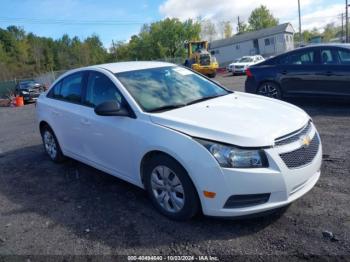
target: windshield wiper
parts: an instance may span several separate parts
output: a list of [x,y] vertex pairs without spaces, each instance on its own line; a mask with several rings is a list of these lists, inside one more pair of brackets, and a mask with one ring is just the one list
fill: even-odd
[[222,95],[216,95],[204,97],[199,99],[195,100],[192,101],[187,103],[186,105],[189,105],[201,102],[215,98],[220,97],[226,95],[226,94]]
[[157,112],[161,112],[164,111],[178,108],[186,106],[188,104],[177,104],[173,105],[167,105],[153,109],[146,111],[149,112],[153,113]]
[[218,95],[214,95],[205,97],[183,104],[166,105],[164,106],[149,110],[147,112],[153,113],[166,111],[168,110],[175,109],[190,105],[201,102],[215,98],[227,95],[233,92],[228,92],[228,94]]

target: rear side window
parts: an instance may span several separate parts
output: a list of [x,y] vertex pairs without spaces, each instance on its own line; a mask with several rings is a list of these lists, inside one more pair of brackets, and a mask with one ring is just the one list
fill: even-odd
[[338,53],[340,61],[341,64],[350,65],[350,50],[348,50],[341,49],[337,51],[339,52]]
[[53,98],[68,101],[68,102],[79,103],[81,102],[81,98],[83,79],[83,74],[82,72],[80,73],[76,73],[68,76],[56,84],[50,90],[47,96],[50,98]]
[[50,89],[50,90],[47,96],[47,97],[52,98],[59,98],[60,92],[62,81],[61,81],[57,83]]
[[307,50],[307,51],[294,52],[294,53],[284,56],[281,58],[280,59],[280,64],[291,65],[303,65],[314,64],[315,60],[315,51],[311,50]]
[[114,83],[106,76],[101,73],[97,72],[90,72],[89,74],[87,87],[86,91],[85,104],[89,106],[94,107],[104,102],[109,101],[117,101],[122,104],[122,97]]
[[77,74],[70,75],[63,79],[60,90],[59,97],[61,99],[71,102],[76,103],[80,103],[81,101],[81,96],[83,77],[83,73],[75,73]]

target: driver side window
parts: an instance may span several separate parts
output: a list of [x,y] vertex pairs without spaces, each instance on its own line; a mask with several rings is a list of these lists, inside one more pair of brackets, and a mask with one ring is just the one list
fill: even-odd
[[113,100],[122,103],[122,96],[117,88],[113,82],[106,76],[101,73],[97,72],[90,72],[89,74],[87,86],[86,91],[85,102],[88,106],[95,107],[100,104],[104,102]]

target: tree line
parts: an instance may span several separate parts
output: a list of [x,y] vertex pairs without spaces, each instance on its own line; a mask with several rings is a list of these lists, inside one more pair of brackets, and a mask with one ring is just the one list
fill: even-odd
[[153,23],[149,25],[144,25],[138,35],[133,35],[128,42],[121,41],[113,42],[110,48],[105,48],[97,35],[93,35],[82,40],[77,37],[71,37],[64,35],[58,39],[53,39],[49,37],[40,37],[33,34],[25,32],[23,28],[15,26],[10,26],[5,29],[0,28],[0,80],[27,78],[44,72],[69,69],[84,66],[109,62],[132,60],[152,60],[170,57],[183,57],[187,54],[184,48],[184,41],[199,40],[200,24],[192,20],[188,20],[183,22],[175,18],[171,19],[167,19]]
[[65,34],[60,38],[56,40],[48,37],[41,37],[37,36],[32,33],[27,33],[20,27],[14,26],[10,26],[5,29],[0,29],[0,79],[4,80],[8,79],[29,77],[41,73],[56,70],[67,69],[92,64],[101,63],[106,61],[108,54],[98,36],[93,35],[81,41],[77,36],[72,38]]
[[[225,38],[233,36],[233,21],[222,21],[215,24],[209,20],[201,19],[181,21],[176,18],[167,18],[163,20],[143,25],[139,33],[131,37],[129,41],[113,41],[109,48],[105,48],[98,35],[92,35],[84,39],[64,35],[58,39],[47,37],[39,37],[32,33],[26,33],[22,27],[10,26],[5,29],[0,29],[0,80],[28,78],[45,72],[68,69],[95,64],[110,62],[134,60],[158,60],[168,58],[186,58],[185,41],[198,40],[206,40],[211,41],[217,38]],[[237,22],[236,34],[241,34],[248,31],[253,31],[278,25],[279,21],[272,14],[267,7],[262,5],[251,12],[247,23],[241,20]],[[322,34],[325,42],[340,35],[340,28],[331,24],[327,26]],[[313,36],[321,34],[315,29],[310,31],[303,31],[302,38],[304,42],[308,42]],[[296,41],[300,40],[300,36],[296,34]]]
[[294,39],[296,43],[307,43],[311,41],[314,37],[320,37],[322,40],[322,42],[329,42],[334,40],[338,42],[344,41],[345,35],[345,28],[340,27],[342,26],[337,26],[333,23],[328,23],[324,28],[322,32],[320,32],[320,30],[316,28],[314,28],[310,30],[306,30],[302,31],[301,38],[298,32],[295,34]]
[[262,5],[252,10],[248,18],[247,23],[238,16],[236,21],[232,20],[226,21],[221,21],[217,23],[214,23],[210,20],[206,19],[201,21],[201,38],[210,41],[217,39],[229,38],[233,36],[234,26],[232,25],[237,25],[236,30],[237,34],[241,34],[246,32],[255,31],[279,25],[279,20],[275,17],[273,15],[269,9],[266,6]]

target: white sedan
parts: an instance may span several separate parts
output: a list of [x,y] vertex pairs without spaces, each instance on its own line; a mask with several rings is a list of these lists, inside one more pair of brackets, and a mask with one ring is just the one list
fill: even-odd
[[60,162],[69,157],[85,163],[136,185],[146,190],[155,207],[163,214],[173,219],[189,219],[201,210],[205,215],[223,217],[240,216],[263,212],[287,205],[311,190],[320,177],[322,147],[318,133],[310,117],[302,110],[290,104],[261,96],[229,91],[216,83],[192,71],[172,64],[159,62],[124,62],[99,65],[69,71],[58,79],[47,92],[40,95],[36,107],[38,124],[46,152],[53,161]]
[[248,67],[259,63],[265,60],[261,55],[256,55],[254,56],[243,56],[239,61],[231,63],[229,66],[233,75],[238,74],[245,74],[246,70]]

